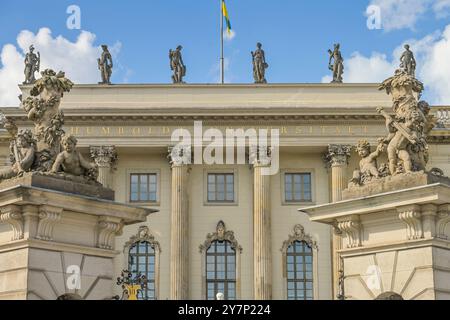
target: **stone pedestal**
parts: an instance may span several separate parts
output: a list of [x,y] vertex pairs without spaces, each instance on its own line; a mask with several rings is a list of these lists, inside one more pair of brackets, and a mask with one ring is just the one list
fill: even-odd
[[[392,178],[380,182],[383,193],[362,196],[335,203],[307,208],[301,210],[309,215],[311,220],[336,226],[344,235],[343,247],[339,252],[343,259],[344,277],[341,288],[346,299],[375,299],[379,297],[401,297],[405,299],[450,299],[450,186],[448,179],[440,177],[440,182],[428,184],[431,178],[426,178],[424,172],[403,176],[403,184],[415,186],[395,191],[395,185],[389,186]],[[358,191],[363,194],[364,187]],[[422,175],[422,181],[418,175]]]
[[[91,300],[112,298],[116,275],[113,270],[113,259],[119,252],[114,249],[115,236],[121,233],[123,226],[145,221],[148,214],[156,210],[140,208],[117,203],[110,200],[66,192],[73,187],[73,182],[33,175],[27,177],[15,179],[15,186],[9,186],[10,181],[0,184],[0,299],[35,299],[54,300],[63,295],[68,295]],[[107,198],[111,195],[111,191],[97,186],[89,186],[95,195],[103,195]],[[43,185],[52,185],[60,190],[43,189]]]
[[270,185],[270,176],[262,174],[263,170],[268,168],[268,165],[257,163],[253,165],[254,169],[254,209],[253,220],[254,266],[254,300],[270,300],[272,297],[272,271],[271,234]]

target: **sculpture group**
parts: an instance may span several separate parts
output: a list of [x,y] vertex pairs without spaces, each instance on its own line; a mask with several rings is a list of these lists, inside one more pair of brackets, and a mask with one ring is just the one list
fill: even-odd
[[[429,114],[430,108],[427,102],[418,100],[424,88],[423,84],[413,76],[412,70],[400,68],[396,71],[394,76],[389,78],[382,83],[379,88],[392,96],[392,115],[380,107],[376,111],[386,119],[387,136],[378,139],[378,145],[375,151],[371,152],[370,144],[366,141],[360,141],[356,147],[357,152],[361,158],[359,169],[354,172],[351,182],[351,186],[368,184],[382,178],[415,172],[424,172],[428,161],[428,151],[427,136],[435,124],[433,116]],[[378,165],[377,160],[382,154],[386,154],[388,163]],[[402,67],[408,66],[409,62],[402,63]],[[432,173],[437,174],[436,169]]]
[[70,91],[73,85],[63,72],[56,73],[48,68],[41,73],[42,77],[35,81],[30,91],[30,96],[22,102],[22,107],[27,114],[28,119],[34,123],[34,131],[28,130],[19,132],[17,126],[10,120],[2,116],[3,127],[8,131],[11,137],[10,149],[11,167],[4,169],[0,171],[0,182],[4,180],[22,176],[28,172],[45,175],[80,183],[97,184],[98,168],[95,164],[85,160],[81,154],[76,148],[77,141],[75,137],[64,132],[62,127],[64,123],[64,113],[58,109],[64,93]]

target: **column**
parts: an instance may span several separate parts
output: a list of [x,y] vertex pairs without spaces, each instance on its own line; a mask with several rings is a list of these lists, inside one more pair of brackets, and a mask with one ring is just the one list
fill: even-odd
[[183,150],[176,150],[172,147],[169,151],[169,156],[172,172],[171,207],[171,227],[170,262],[170,300],[185,300],[189,299],[189,212],[188,189],[189,164],[183,156]]
[[254,300],[272,300],[272,268],[271,235],[271,226],[270,175],[264,174],[270,166],[270,151],[265,149],[263,154],[260,149],[256,154],[250,150],[250,163],[253,164],[254,176],[254,184],[253,227],[254,259]]
[[[351,145],[329,145],[327,152],[324,157],[327,164],[331,169],[331,202],[337,202],[342,200],[342,191],[347,188],[348,182],[347,173],[348,161],[351,151]],[[342,249],[342,234],[337,225],[333,228],[332,235],[332,255],[333,277],[333,297],[336,298],[339,293],[339,273],[342,268],[342,262],[340,256],[337,252]]]
[[113,188],[113,182],[112,171],[113,167],[117,160],[117,154],[115,146],[90,146],[90,153],[95,162],[98,166],[99,170],[98,181],[106,188]]

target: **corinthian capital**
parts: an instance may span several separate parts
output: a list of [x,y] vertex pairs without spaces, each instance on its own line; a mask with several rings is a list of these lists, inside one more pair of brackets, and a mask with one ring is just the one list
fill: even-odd
[[336,166],[343,165],[347,165],[351,152],[352,146],[350,145],[344,145],[330,144],[327,151],[324,155],[323,158],[327,165],[331,167]]
[[117,160],[117,152],[115,146],[91,146],[90,149],[90,153],[96,164],[100,167],[112,167],[115,163]]
[[270,166],[272,159],[272,148],[267,146],[250,146],[249,149],[249,164],[255,166]]
[[175,166],[189,165],[192,164],[192,153],[191,146],[189,145],[178,145],[173,147],[169,147],[168,152],[168,156],[169,162],[172,167]]

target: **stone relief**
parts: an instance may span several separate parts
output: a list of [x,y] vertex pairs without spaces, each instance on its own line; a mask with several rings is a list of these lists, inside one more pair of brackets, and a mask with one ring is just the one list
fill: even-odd
[[281,252],[286,253],[288,248],[296,242],[298,241],[300,242],[304,242],[308,244],[308,246],[314,249],[318,249],[318,246],[316,241],[310,235],[305,233],[304,227],[300,224],[296,224],[293,229],[294,232],[291,236],[290,234],[288,238],[285,242],[284,240],[281,250]]
[[226,225],[223,221],[219,221],[216,228],[216,232],[208,234],[207,238],[203,244],[199,246],[200,254],[204,251],[209,249],[211,245],[214,241],[227,241],[231,243],[231,248],[235,250],[236,250],[237,253],[242,253],[242,248],[238,243],[236,239],[235,240],[234,232],[226,229]]
[[161,248],[159,242],[155,240],[155,237],[151,234],[150,229],[146,226],[140,226],[136,235],[131,236],[129,240],[125,243],[124,248],[124,253],[128,253],[128,250],[134,245],[138,243],[147,242],[153,247],[156,251],[161,252]]
[[28,172],[45,175],[81,183],[85,183],[97,185],[98,167],[93,163],[88,162],[76,149],[77,139],[70,135],[66,135],[62,127],[64,123],[64,114],[59,108],[64,93],[70,91],[73,86],[72,82],[66,78],[64,72],[57,73],[49,68],[41,72],[42,77],[35,82],[30,92],[30,96],[23,101],[22,107],[27,114],[28,119],[34,123],[34,132],[28,130],[19,132],[17,126],[3,115],[0,118],[1,123],[11,136],[11,150],[10,155],[12,167],[0,171],[0,182],[4,180],[19,177]]

